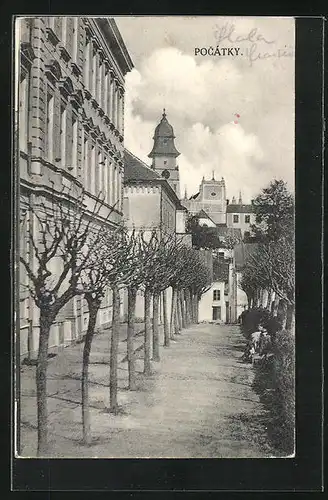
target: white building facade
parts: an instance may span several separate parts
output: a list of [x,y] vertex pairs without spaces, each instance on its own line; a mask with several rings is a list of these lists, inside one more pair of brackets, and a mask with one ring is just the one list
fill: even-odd
[[[123,218],[124,132],[124,75],[134,67],[114,20],[109,18],[91,19],[80,17],[34,17],[17,19],[17,40],[20,55],[17,91],[19,104],[17,130],[19,153],[18,164],[20,184],[20,254],[32,260],[31,236],[37,241],[35,216],[31,213],[30,206],[36,211],[41,204],[49,211],[53,200],[66,203],[63,188],[77,196],[85,190],[85,216],[92,216],[93,208],[99,197],[103,200],[99,217],[111,228],[116,228]],[[76,296],[59,313],[50,335],[50,348],[68,343],[80,337],[86,328],[88,313],[85,300]],[[28,278],[22,264],[20,270],[20,333],[21,355],[37,352],[38,347],[39,313],[28,291]],[[111,306],[111,295],[108,289],[100,311],[98,322],[102,324],[110,320]],[[54,268],[52,273],[56,274],[59,270]],[[32,268],[37,263],[31,261]]]

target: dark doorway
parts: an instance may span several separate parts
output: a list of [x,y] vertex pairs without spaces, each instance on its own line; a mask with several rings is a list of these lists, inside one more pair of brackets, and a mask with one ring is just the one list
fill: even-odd
[[215,320],[220,320],[221,318],[221,307],[219,306],[213,306],[212,309],[212,318],[215,322]]

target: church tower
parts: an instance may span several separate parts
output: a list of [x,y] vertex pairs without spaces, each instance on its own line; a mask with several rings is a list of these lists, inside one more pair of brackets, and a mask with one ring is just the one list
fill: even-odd
[[166,179],[180,199],[180,189],[179,168],[176,162],[176,158],[180,155],[175,146],[174,141],[175,137],[173,128],[169,123],[166,116],[165,108],[160,122],[155,129],[154,138],[153,136],[154,144],[152,150],[149,154],[148,157],[152,158],[152,168],[161,176]]

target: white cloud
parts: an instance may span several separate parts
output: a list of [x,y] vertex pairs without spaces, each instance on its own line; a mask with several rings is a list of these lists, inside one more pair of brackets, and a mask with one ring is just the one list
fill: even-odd
[[[179,160],[182,195],[186,184],[189,196],[197,191],[203,174],[208,178],[215,171],[216,178],[224,177],[227,185],[227,193],[230,198],[241,190],[246,200],[251,198],[274,177],[285,177],[293,188],[293,136],[294,132],[293,107],[293,84],[290,80],[294,72],[284,61],[282,67],[286,71],[275,80],[273,76],[279,68],[278,61],[262,61],[250,68],[245,68],[235,59],[197,59],[174,46],[154,50],[143,58],[138,70],[134,69],[126,77],[125,144],[132,152],[148,163],[147,156],[151,149],[154,129],[161,117],[162,109],[166,108],[168,119],[174,128],[177,148],[181,153]],[[289,81],[289,93],[283,86]]]

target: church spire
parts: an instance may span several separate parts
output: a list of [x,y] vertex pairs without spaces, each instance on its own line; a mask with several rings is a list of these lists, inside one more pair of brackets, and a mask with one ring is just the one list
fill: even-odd
[[168,156],[176,158],[180,155],[180,152],[176,149],[174,141],[175,137],[174,133],[173,128],[169,122],[168,122],[165,108],[164,107],[162,117],[160,123],[156,126],[154,136],[153,135],[154,144],[152,150],[147,157],[153,158],[156,156]]
[[187,192],[187,187],[185,184],[185,188],[184,199],[187,200],[188,199]]
[[239,203],[240,205],[244,202],[242,202],[242,198],[241,191],[239,191]]
[[181,154],[176,148],[174,141],[175,137],[173,127],[168,121],[165,108],[163,108],[163,112],[160,121],[156,127],[153,138],[153,147],[148,157],[152,158],[152,169],[161,177],[167,181],[180,200],[180,188],[179,167],[176,158]]

